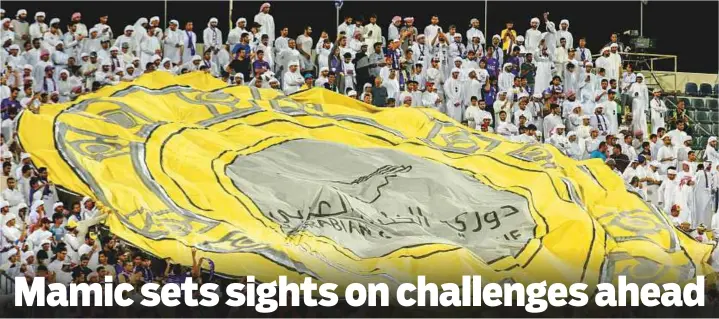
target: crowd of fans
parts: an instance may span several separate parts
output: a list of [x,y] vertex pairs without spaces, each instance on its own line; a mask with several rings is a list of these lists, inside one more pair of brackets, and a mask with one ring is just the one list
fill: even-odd
[[[719,218],[716,219],[719,157],[716,137],[711,137],[704,151],[697,153],[691,149],[691,126],[682,101],[670,112],[660,89],[648,90],[644,76],[621,62],[623,45],[613,33],[608,43],[599,46],[600,56],[593,58],[587,39],[569,32],[569,20],[561,20],[558,29],[547,13],[530,20],[524,35],[511,23],[494,36],[486,37],[480,29],[480,21],[472,18],[466,30],[451,24],[445,29],[436,15],[421,31],[412,18],[396,16],[382,28],[373,14],[366,20],[348,15],[336,29],[314,38],[312,26],[290,32],[287,27],[277,27],[266,2],[250,23],[241,17],[225,38],[216,18],[211,18],[200,34],[195,32],[193,21],[168,21],[169,28],[162,30],[159,17],[139,18],[134,25],[127,25],[117,38],[104,16],[89,29],[80,13],[74,13],[67,22],[60,17],[47,18],[44,12],[35,12],[32,24],[26,10],[19,10],[11,19],[0,9],[1,72],[0,81],[0,105],[2,113],[0,154],[2,161],[0,208],[0,269],[9,275],[40,276],[62,283],[96,281],[108,273],[118,281],[136,284],[187,275],[199,278],[198,263],[188,272],[178,266],[161,273],[152,270],[150,258],[130,249],[109,234],[102,235],[96,225],[105,217],[88,197],[77,203],[61,203],[46,168],[34,166],[32,158],[18,146],[15,125],[21,111],[37,112],[45,104],[68,102],[104,86],[132,80],[148,72],[207,72],[231,85],[246,85],[280,90],[288,94],[318,86],[379,107],[431,107],[474,129],[499,134],[517,142],[550,144],[574,159],[601,158],[638,194],[670,215],[670,221],[700,241],[710,244],[719,232]],[[338,34],[333,41],[328,34]]]

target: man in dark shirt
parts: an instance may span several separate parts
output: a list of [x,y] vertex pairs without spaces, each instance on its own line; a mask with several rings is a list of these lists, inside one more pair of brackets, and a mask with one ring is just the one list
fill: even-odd
[[383,107],[385,106],[387,101],[388,95],[386,88],[382,86],[382,78],[378,76],[374,80],[374,85],[371,89],[372,99],[372,103],[374,106]]
[[618,145],[614,145],[613,152],[613,154],[609,157],[614,160],[616,164],[616,168],[621,172],[625,172],[624,171],[629,164],[630,160],[627,155],[623,154],[622,155],[622,150],[621,146],[617,144]]
[[670,127],[672,130],[677,128],[677,123],[682,121],[685,125],[684,130],[688,135],[692,136],[692,131],[689,124],[689,118],[686,112],[685,105],[685,100],[677,100],[677,109],[672,112],[669,120]]
[[361,51],[356,54],[352,62],[355,66],[356,70],[356,77],[358,86],[368,82],[369,80],[369,56],[367,52],[368,47],[367,44],[361,44]]
[[537,67],[532,63],[533,59],[532,53],[525,53],[525,61],[521,64],[520,71],[520,76],[527,79],[527,86],[533,88],[534,88],[536,71]]
[[141,269],[143,274],[143,278],[145,283],[149,283],[154,282],[155,278],[155,276],[152,270],[152,268],[151,259],[147,256],[146,255],[143,259]]
[[1,114],[3,120],[9,118],[10,110],[14,109],[17,113],[22,107],[18,99],[18,95],[20,90],[16,87],[11,88],[11,93],[9,97],[4,99],[0,102],[0,106]]
[[73,273],[83,273],[86,278],[92,271],[88,266],[89,261],[90,257],[86,255],[82,255],[80,259],[81,260],[80,264],[73,269]]
[[368,65],[367,65],[370,76],[379,76],[381,65],[385,62],[385,58],[382,49],[382,44],[383,43],[379,42],[374,44],[373,49],[374,47],[374,52],[370,53],[368,57]]
[[230,64],[230,66],[235,73],[242,73],[244,78],[249,78],[250,72],[250,59],[247,55],[247,51],[243,50],[239,50],[234,60]]
[[337,85],[337,81],[336,74],[334,71],[330,71],[328,75],[328,82],[324,84],[324,88],[331,91],[338,93],[341,93]]

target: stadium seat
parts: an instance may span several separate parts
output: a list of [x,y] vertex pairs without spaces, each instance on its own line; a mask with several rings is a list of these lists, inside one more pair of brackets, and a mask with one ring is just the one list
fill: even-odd
[[713,124],[704,124],[698,123],[694,125],[694,130],[693,135],[696,136],[705,136],[712,135],[713,129]]
[[696,83],[691,82],[687,82],[685,86],[685,94],[691,96],[697,96],[698,94],[698,87]]
[[713,124],[712,127],[712,134],[710,135],[715,136],[719,135],[719,124]]
[[668,106],[672,104],[676,105],[677,101],[677,98],[673,96],[667,96],[666,99],[665,103]]
[[701,96],[710,96],[714,93],[713,92],[711,84],[707,83],[702,83],[699,88],[699,92]]
[[690,123],[695,123],[697,122],[696,115],[696,111],[690,110],[686,110],[686,114],[689,118],[690,119]]
[[677,98],[677,104],[680,101],[684,101],[685,105],[687,108],[691,107],[690,102],[690,100],[689,99],[685,97],[680,97],[682,98]]
[[696,111],[695,114],[696,118],[696,122],[700,123],[709,124],[716,123],[716,119],[711,118],[717,116],[715,115],[719,113],[714,112],[700,111]]
[[690,100],[692,101],[691,102],[693,109],[706,111],[709,109],[705,107],[704,99],[702,98],[694,98]]
[[719,111],[719,100],[712,98],[711,99],[707,99],[705,104],[708,110],[715,111]]
[[719,84],[715,84],[713,88],[714,93],[713,94],[714,97],[719,97]]
[[700,150],[705,148],[708,138],[709,137],[705,137],[701,136],[700,137],[696,137],[692,139],[693,144],[692,148],[696,150]]

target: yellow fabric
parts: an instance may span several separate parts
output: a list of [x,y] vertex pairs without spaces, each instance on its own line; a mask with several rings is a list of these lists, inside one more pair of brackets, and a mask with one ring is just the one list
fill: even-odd
[[[481,134],[454,122],[443,114],[427,108],[378,108],[319,88],[305,91],[286,97],[278,91],[229,86],[201,72],[174,77],[164,72],[153,72],[133,82],[105,88],[71,103],[41,106],[39,114],[23,113],[18,124],[20,144],[30,153],[37,166],[48,166],[51,179],[58,185],[99,200],[110,214],[107,223],[114,234],[147,252],[185,264],[191,264],[190,247],[198,247],[199,255],[213,259],[218,273],[230,275],[256,275],[260,281],[272,281],[280,274],[299,281],[306,269],[320,280],[344,285],[351,282],[392,282],[389,277],[403,282],[424,274],[431,281],[459,281],[462,275],[483,275],[488,282],[511,278],[516,281],[585,282],[591,286],[624,273],[637,280],[685,282],[698,275],[711,273],[707,260],[712,248],[675,231],[661,212],[655,212],[632,193],[627,192],[621,178],[597,160],[578,162],[562,155],[552,146],[516,144],[494,134]],[[295,139],[330,141],[352,149],[390,149],[454,169],[498,191],[512,193],[527,199],[535,227],[518,254],[484,261],[458,242],[407,246],[382,256],[359,257],[346,248],[350,243],[312,235],[307,229],[286,234],[275,221],[265,216],[248,196],[236,188],[222,169],[234,159]],[[278,262],[261,253],[267,249],[285,255],[289,262]],[[150,189],[144,179],[161,186],[161,191]],[[361,119],[372,120],[377,126],[366,125]],[[337,116],[353,116],[353,120],[342,120]],[[129,154],[139,154],[134,163]],[[177,213],[178,209],[188,212],[187,216]],[[256,113],[241,113],[254,108]],[[401,236],[392,240],[401,243]],[[161,200],[165,195],[171,203]]]

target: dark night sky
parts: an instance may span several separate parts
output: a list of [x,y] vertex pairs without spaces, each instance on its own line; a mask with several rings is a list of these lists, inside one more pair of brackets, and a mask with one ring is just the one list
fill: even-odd
[[[657,39],[656,53],[678,55],[678,70],[686,72],[718,73],[719,1],[650,1],[644,8],[644,35]],[[561,19],[567,18],[576,43],[580,36],[588,37],[588,46],[595,54],[608,40],[610,32],[619,32],[631,29],[639,30],[640,2],[575,1],[563,2],[546,2],[490,1],[488,5],[488,38],[502,29],[507,20],[515,21],[515,28],[523,35],[532,17],[540,17],[544,11],[550,11],[550,19],[558,25]],[[449,1],[346,1],[340,15],[365,16],[376,13],[385,36],[389,21],[393,15],[414,16],[420,32],[427,23],[432,13],[440,16],[440,23],[445,29],[450,24],[456,24],[463,35],[471,17],[477,17],[484,24],[484,1],[453,2]],[[155,15],[163,17],[163,1],[127,1],[123,2],[107,1],[5,1],[0,4],[12,17],[18,8],[26,8],[32,17],[36,11],[46,11],[48,18],[59,17],[63,24],[67,22],[72,12],[81,11],[86,25],[93,25],[102,13],[108,13],[113,31],[118,35],[126,24],[132,24],[142,15],[148,18]],[[273,14],[277,29],[284,25],[288,26],[293,37],[299,34],[306,23],[313,27],[315,40],[322,29],[333,32],[335,28],[335,9],[332,1],[283,1],[273,3]],[[179,20],[183,25],[186,20],[194,20],[196,29],[201,30],[211,16],[217,17],[226,37],[228,21],[229,1],[168,1],[168,18]],[[262,2],[235,0],[234,5],[233,20],[243,16],[251,21]],[[673,66],[661,63],[662,69]]]

